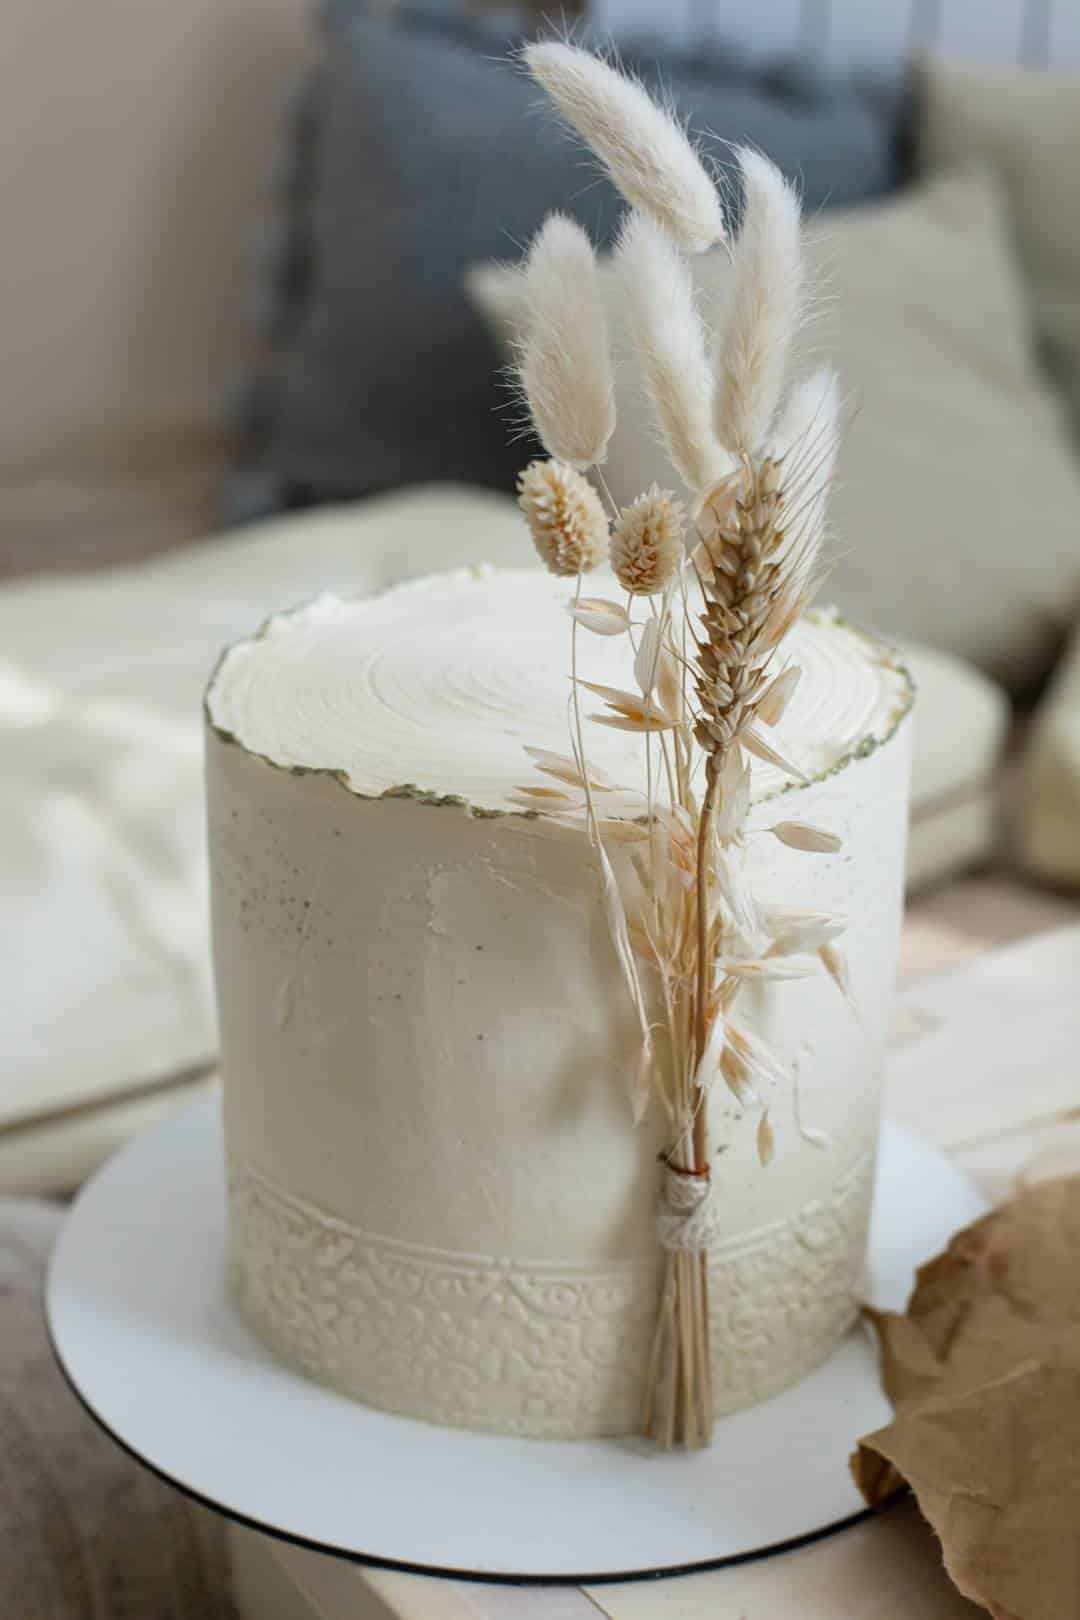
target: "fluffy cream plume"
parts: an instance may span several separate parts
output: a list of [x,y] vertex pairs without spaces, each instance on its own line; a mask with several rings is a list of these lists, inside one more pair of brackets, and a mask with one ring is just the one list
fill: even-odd
[[669,491],[663,491],[654,483],[649,491],[621,510],[612,532],[610,555],[612,569],[623,588],[632,595],[652,595],[661,591],[674,578],[684,555],[684,522],[682,506]]
[[683,249],[697,254],[724,238],[724,217],[716,188],[681,125],[637,81],[584,50],[561,42],[545,41],[526,46],[522,54],[531,76],[544,88],[561,115],[603,163],[619,191],[635,207],[652,217]]
[[787,511],[786,518],[788,548],[803,578],[809,578],[822,550],[828,494],[835,468],[839,442],[839,394],[836,373],[826,365],[794,385],[780,418],[772,452],[781,465]]
[[793,385],[778,422],[771,452],[777,460],[786,463],[789,476],[800,467],[823,467],[827,481],[832,472],[836,456],[839,409],[838,380],[832,366],[823,365]]
[[679,250],[648,216],[634,211],[624,220],[615,251],[615,261],[626,301],[627,316],[658,427],[672,463],[690,491],[700,496],[730,469],[730,460],[715,442],[711,419],[712,375],[689,267]]
[[593,568],[604,558],[608,540],[608,523],[602,504],[594,489],[579,472],[556,461],[534,460],[518,478],[518,503],[527,520],[535,548],[551,573],[570,577]]
[[552,457],[580,469],[603,463],[615,424],[614,382],[606,317],[599,288],[595,254],[587,234],[573,221],[557,213],[549,215],[532,243],[524,269],[525,320],[518,348],[518,368],[521,385],[536,431]]
[[800,223],[801,208],[796,194],[773,164],[747,147],[738,151],[745,201],[740,231],[732,252],[733,276],[730,314],[718,353],[713,408],[714,427],[721,444],[732,453],[754,453],[767,437],[779,404],[792,343],[804,305]]

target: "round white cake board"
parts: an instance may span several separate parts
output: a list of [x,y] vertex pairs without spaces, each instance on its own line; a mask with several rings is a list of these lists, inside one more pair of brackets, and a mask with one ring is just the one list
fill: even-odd
[[[319,1386],[281,1365],[242,1322],[226,1290],[223,1154],[218,1104],[210,1098],[140,1138],[117,1155],[81,1192],[54,1252],[47,1288],[47,1315],[60,1364],[88,1409],[116,1440],[169,1481],[243,1523],[324,1551],[414,1570],[472,1578],[591,1581],[675,1573],[775,1551],[849,1523],[864,1510],[846,1467],[854,1442],[890,1419],[868,1336],[857,1328],[822,1369],[782,1395],[718,1423],[711,1450],[659,1456],[637,1441],[535,1441],[443,1429],[364,1407]],[[904,1305],[915,1268],[985,1208],[967,1180],[934,1151],[895,1125],[885,1125],[870,1248],[871,1299],[886,1308]]]

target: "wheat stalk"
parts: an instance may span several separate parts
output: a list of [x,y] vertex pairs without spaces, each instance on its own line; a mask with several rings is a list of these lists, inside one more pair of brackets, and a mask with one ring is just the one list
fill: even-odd
[[769,664],[783,633],[784,620],[775,611],[791,590],[792,555],[785,544],[780,464],[768,456],[756,463],[746,457],[742,470],[740,495],[713,508],[714,522],[701,539],[709,567],[700,582],[705,606],[700,618],[704,633],[696,651],[695,684],[699,710],[694,733],[706,759],[706,789],[700,816],[697,871],[698,945],[695,1003],[695,1049],[700,1060],[708,1041],[710,959],[707,923],[714,811],[725,770],[742,769],[742,750],[767,759],[797,777],[800,773],[762,736],[760,709],[767,703],[767,719],[778,719],[777,683],[769,677]]

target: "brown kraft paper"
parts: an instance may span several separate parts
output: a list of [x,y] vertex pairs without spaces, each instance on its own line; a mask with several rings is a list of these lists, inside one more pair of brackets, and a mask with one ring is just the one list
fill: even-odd
[[940,1540],[946,1569],[959,1591],[999,1620],[1080,1620],[1080,1175],[1029,1187],[1007,1204],[957,1234],[942,1254],[920,1269],[906,1314],[869,1312],[879,1340],[883,1384],[896,1412],[890,1425],[862,1439],[850,1463],[857,1484],[870,1505],[878,1505],[907,1484]]

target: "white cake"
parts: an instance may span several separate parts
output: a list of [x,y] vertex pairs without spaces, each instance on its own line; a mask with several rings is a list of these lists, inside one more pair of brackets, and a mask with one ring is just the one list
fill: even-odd
[[[514,789],[537,779],[524,746],[567,750],[568,583],[526,570],[447,574],[354,602],[321,597],[225,653],[207,692],[207,758],[215,956],[221,1019],[233,1282],[245,1318],[273,1350],[314,1377],[367,1404],[441,1424],[542,1437],[629,1433],[637,1428],[661,1265],[654,1210],[666,1124],[657,1107],[635,1128],[625,1099],[638,1036],[599,901],[596,859],[582,830],[522,810]],[[771,1099],[778,1147],[767,1169],[756,1162],[753,1128],[726,1093],[714,1095],[710,1120],[724,1233],[709,1255],[715,1412],[744,1408],[805,1375],[829,1355],[854,1320],[874,1168],[882,1048],[892,994],[901,899],[910,740],[911,684],[893,656],[858,630],[823,615],[795,628],[788,647],[805,674],[776,735],[811,780],[793,788],[771,767],[755,763],[748,860],[756,891],[788,906],[844,913],[853,1007],[825,974],[752,991],[752,1019],[799,1080]],[[617,781],[640,782],[641,738],[590,725],[589,757]],[[780,818],[824,824],[844,836],[840,854],[809,858],[758,832]],[[581,637],[581,672],[591,679],[627,685],[625,638]]]

